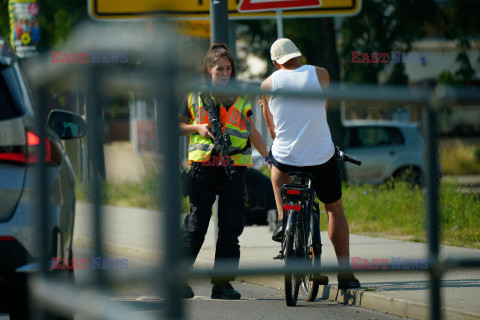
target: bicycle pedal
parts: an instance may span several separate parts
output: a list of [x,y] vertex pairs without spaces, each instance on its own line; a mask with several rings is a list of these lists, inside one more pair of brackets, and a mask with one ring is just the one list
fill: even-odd
[[274,259],[283,260],[284,260],[285,257],[281,251],[280,252],[280,253],[272,259],[276,260]]

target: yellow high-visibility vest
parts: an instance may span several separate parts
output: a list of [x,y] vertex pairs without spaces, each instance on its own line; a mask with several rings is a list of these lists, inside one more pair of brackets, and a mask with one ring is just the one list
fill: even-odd
[[[225,106],[221,105],[219,114],[223,127],[224,133],[230,134],[231,145],[228,149],[228,153],[233,161],[235,166],[252,166],[253,164],[251,147],[246,148],[250,132],[251,126],[247,118],[247,112],[252,109],[246,94],[238,97],[227,113]],[[190,135],[190,142],[188,152],[188,158],[189,162],[209,162],[214,148],[214,143],[210,137],[204,138],[200,134],[196,133]],[[198,93],[190,93],[188,96],[188,107],[191,114],[191,120],[189,124],[210,124],[209,115],[203,105]]]

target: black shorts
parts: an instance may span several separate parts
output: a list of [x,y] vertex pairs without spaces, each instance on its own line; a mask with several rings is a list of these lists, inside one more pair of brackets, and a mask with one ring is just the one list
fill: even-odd
[[338,166],[336,157],[332,156],[326,163],[315,166],[308,166],[300,167],[283,164],[279,162],[271,156],[274,165],[281,171],[287,173],[293,171],[305,171],[311,173],[314,177],[312,180],[312,185],[319,200],[325,204],[333,203],[339,200],[342,195],[340,173]]

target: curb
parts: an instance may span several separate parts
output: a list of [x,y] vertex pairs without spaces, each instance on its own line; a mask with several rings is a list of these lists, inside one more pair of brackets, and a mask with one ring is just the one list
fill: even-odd
[[[362,289],[358,289],[340,290],[336,285],[320,285],[317,298],[333,301],[340,303],[374,310],[395,315],[417,319],[430,319],[429,313],[430,309],[429,305],[424,303],[419,303],[390,297],[373,292],[367,292]],[[284,290],[284,284],[283,277],[276,275],[269,276],[264,274],[263,276],[236,277],[240,280],[263,286]],[[455,319],[476,320],[480,320],[480,315],[474,314],[459,310],[448,308],[449,309],[442,308],[442,313],[443,319]]]
[[[373,292],[361,291],[364,289],[359,289],[339,290],[335,285],[320,285],[317,298],[374,310],[395,315],[417,319],[429,319],[429,313],[430,309],[429,305],[390,297]],[[108,253],[130,257],[156,263],[161,262],[163,255],[157,252],[129,247],[106,242],[102,242],[102,250]],[[272,288],[284,290],[284,284],[283,277],[278,275],[263,275],[259,276],[238,276],[236,280]],[[453,319],[480,320],[480,315],[450,308],[446,309],[442,307],[442,313],[443,319]],[[74,237],[72,245],[87,248],[93,248],[93,240],[84,238]]]
[[[138,259],[155,263],[159,263],[162,261],[163,255],[157,252],[119,245],[107,242],[102,242],[102,250],[105,252],[117,255],[123,255],[132,258]],[[94,242],[92,239],[88,239],[75,237],[73,239],[73,245],[75,246],[87,248],[93,248]]]

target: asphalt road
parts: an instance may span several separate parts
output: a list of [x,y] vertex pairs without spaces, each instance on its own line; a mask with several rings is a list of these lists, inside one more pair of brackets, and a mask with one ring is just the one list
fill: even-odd
[[[202,320],[229,319],[270,319],[274,320],[283,319],[397,319],[406,319],[401,317],[382,313],[377,311],[340,304],[335,302],[321,300],[317,299],[313,304],[299,299],[297,307],[286,307],[283,291],[238,281],[232,283],[237,290],[242,293],[242,299],[237,301],[217,300],[210,299],[211,287],[209,280],[203,279],[190,283],[195,292],[195,297],[185,301],[185,318]],[[120,304],[131,306],[138,310],[132,314],[132,320],[137,315],[150,316],[154,319],[159,319],[162,315],[164,306],[163,301],[153,285],[136,285],[134,286],[123,286],[114,290],[112,300]],[[112,270],[112,274],[126,273],[131,274],[138,274],[145,271],[154,266],[154,263],[128,258],[128,268]],[[93,274],[92,269],[76,269],[76,278],[78,283],[88,281]],[[75,257],[81,259],[92,259],[93,250],[74,246]],[[101,258],[113,259],[124,259],[124,257],[107,254]],[[0,314],[0,320],[8,320],[9,316],[5,314]],[[79,320],[85,319],[77,315],[74,319]]]

